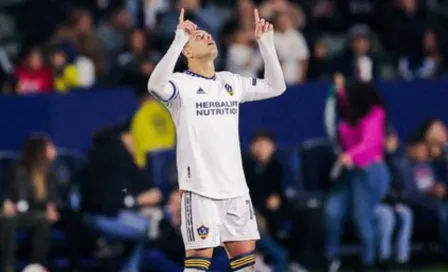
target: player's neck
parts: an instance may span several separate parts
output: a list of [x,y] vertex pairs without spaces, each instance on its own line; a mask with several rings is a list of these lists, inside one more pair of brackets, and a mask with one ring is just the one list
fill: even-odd
[[213,77],[215,74],[215,68],[213,60],[204,62],[205,61],[197,62],[189,60],[191,61],[191,62],[188,68],[188,70],[194,73],[204,77],[209,78]]

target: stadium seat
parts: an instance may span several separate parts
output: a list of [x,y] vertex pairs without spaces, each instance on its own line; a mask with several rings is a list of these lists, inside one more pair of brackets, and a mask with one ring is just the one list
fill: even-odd
[[329,140],[325,139],[311,139],[313,140],[306,141],[302,144],[300,150],[302,175],[304,190],[310,192],[321,192],[326,189],[330,182],[330,173],[336,158],[336,156],[333,143]]
[[53,165],[53,170],[56,174],[60,182],[61,193],[63,198],[63,201],[75,210],[79,210],[80,201],[79,188],[79,175],[85,163],[85,157],[80,153],[75,151],[64,149],[58,149],[58,155]]

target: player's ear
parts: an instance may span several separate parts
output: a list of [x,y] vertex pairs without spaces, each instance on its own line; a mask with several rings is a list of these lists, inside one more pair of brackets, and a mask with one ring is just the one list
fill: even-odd
[[189,47],[185,47],[182,52],[182,53],[186,59],[190,58],[191,57],[191,53],[188,48]]

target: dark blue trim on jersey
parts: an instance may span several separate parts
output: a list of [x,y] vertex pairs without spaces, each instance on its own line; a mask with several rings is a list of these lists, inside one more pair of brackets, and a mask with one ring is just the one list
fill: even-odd
[[193,72],[189,70],[186,70],[184,73],[191,76],[196,77],[197,77],[209,80],[216,80],[216,74],[211,77],[206,77]]
[[176,97],[178,93],[178,89],[176,85],[170,80],[169,82],[173,88],[173,93],[170,97],[166,102],[168,102],[172,100]]

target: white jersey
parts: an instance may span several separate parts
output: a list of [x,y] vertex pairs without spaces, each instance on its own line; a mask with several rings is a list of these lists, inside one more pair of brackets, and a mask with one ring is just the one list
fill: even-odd
[[257,88],[257,79],[246,78],[227,72],[219,72],[212,78],[205,78],[188,71],[184,73],[174,73],[169,82],[176,88],[171,100],[165,103],[171,114],[177,129],[177,161],[180,189],[193,192],[208,197],[216,199],[234,198],[247,194],[248,190],[243,170],[239,137],[239,104],[248,100],[253,100],[248,89],[252,87]]
[[206,78],[188,71],[184,73],[172,73],[176,62],[188,39],[188,35],[181,30],[177,30],[175,39],[165,55],[155,68],[148,82],[148,90],[165,104],[169,110],[177,129],[177,161],[180,189],[198,194],[209,198],[218,199],[236,198],[247,194],[248,189],[243,171],[238,129],[239,119],[239,105],[244,102],[265,99],[277,96],[283,93],[286,88],[282,70],[274,46],[272,32],[266,34],[258,41],[261,53],[265,62],[265,79],[259,79],[247,78],[227,72],[219,72],[212,78]]

